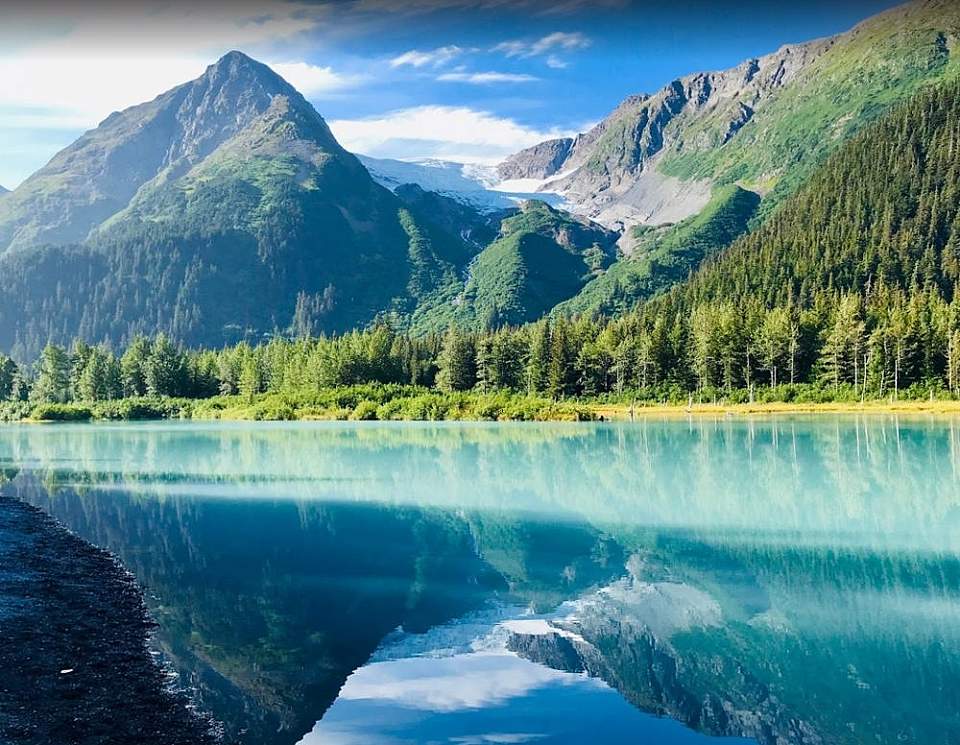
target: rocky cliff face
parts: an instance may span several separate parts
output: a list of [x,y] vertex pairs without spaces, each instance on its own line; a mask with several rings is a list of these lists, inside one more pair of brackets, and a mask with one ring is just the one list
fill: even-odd
[[511,157],[500,168],[501,177],[545,178],[563,172],[573,172],[550,185],[581,211],[608,225],[673,222],[700,211],[709,199],[711,184],[672,179],[659,173],[656,167],[661,155],[672,149],[721,147],[738,133],[777,90],[790,83],[807,64],[831,46],[830,40],[785,47],[764,57],[749,60],[729,71],[693,74],[674,81],[653,96],[630,96],[593,129],[573,140],[557,140],[543,143]]
[[566,172],[543,189],[558,192],[579,211],[610,226],[673,222],[696,213],[707,203],[713,184],[741,183],[756,191],[787,190],[834,147],[896,102],[909,97],[920,85],[943,76],[956,66],[950,54],[960,30],[960,10],[955,4],[928,0],[909,4],[881,14],[836,37],[783,47],[771,54],[750,59],[729,70],[693,74],[675,80],[653,95],[628,97],[594,129],[570,141],[550,141],[521,152],[507,160],[500,169],[501,177],[543,178]]
[[543,179],[555,174],[570,155],[571,149],[575,141],[571,138],[562,138],[547,141],[521,151],[506,160],[498,166],[497,171],[499,177],[504,180],[521,179]]
[[517,624],[509,628],[508,648],[523,658],[566,672],[583,673],[606,682],[639,709],[679,721],[691,728],[713,736],[750,738],[764,745],[821,745],[826,741],[799,712],[790,710],[778,697],[776,692],[735,656],[721,653],[699,654],[683,650],[671,641],[674,634],[685,632],[707,633],[720,628],[720,611],[705,595],[689,586],[673,583],[644,583],[621,580],[595,596],[579,601],[572,615],[562,621]]

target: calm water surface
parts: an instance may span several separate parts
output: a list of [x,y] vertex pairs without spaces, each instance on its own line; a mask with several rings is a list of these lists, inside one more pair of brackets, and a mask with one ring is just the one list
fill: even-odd
[[155,645],[199,703],[223,723],[228,742],[271,745],[415,743],[960,743],[960,421],[951,419],[824,418],[654,421],[619,425],[380,424],[376,423],[74,425],[0,428],[0,488],[49,511],[82,537],[114,552],[141,582],[158,625]]

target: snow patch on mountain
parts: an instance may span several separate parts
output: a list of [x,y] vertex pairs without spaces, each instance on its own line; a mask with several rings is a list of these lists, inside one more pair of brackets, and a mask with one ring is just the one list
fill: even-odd
[[503,181],[498,177],[496,167],[431,159],[415,161],[403,161],[358,155],[361,162],[377,182],[391,190],[405,184],[415,184],[428,191],[432,191],[459,201],[481,211],[493,211],[515,207],[521,202],[531,199],[536,199],[546,202],[552,206],[563,207],[563,200],[559,194],[538,191],[539,184],[530,179]]

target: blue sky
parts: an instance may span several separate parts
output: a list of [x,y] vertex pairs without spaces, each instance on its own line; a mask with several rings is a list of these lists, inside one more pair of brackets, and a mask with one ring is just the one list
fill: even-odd
[[629,94],[655,91],[683,73],[726,68],[789,43],[836,33],[895,3],[890,0],[813,0],[792,3],[677,0],[671,2],[496,0],[337,0],[333,2],[250,0],[219,4],[170,0],[159,2],[61,4],[5,2],[0,30],[0,184],[11,188],[112,111],[143,101],[198,74],[225,51],[237,48],[273,66],[311,99],[347,148],[373,155],[406,159],[436,157],[488,164],[545,138],[580,131],[600,119]]

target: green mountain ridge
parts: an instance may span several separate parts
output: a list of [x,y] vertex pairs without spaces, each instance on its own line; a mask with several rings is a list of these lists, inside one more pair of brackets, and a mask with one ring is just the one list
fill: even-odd
[[682,281],[708,257],[727,246],[748,229],[749,222],[761,201],[757,194],[734,186],[718,188],[707,205],[699,214],[675,225],[654,229],[635,227],[632,234],[634,247],[630,255],[618,261],[582,288],[578,294],[556,306],[555,312],[571,315],[590,314],[612,315],[629,311],[639,302],[655,295]]
[[[179,159],[137,188],[128,204],[93,229],[84,246],[23,247],[17,242],[1,257],[5,270],[0,281],[0,344],[25,357],[35,354],[43,340],[77,334],[93,340],[122,341],[137,333],[163,331],[184,343],[212,345],[272,333],[312,333],[342,331],[369,323],[386,310],[406,314],[459,274],[477,249],[457,234],[450,234],[372,180],[357,158],[342,149],[312,106],[269,69],[235,53],[209,69],[205,76],[217,80],[228,67],[235,107],[247,100],[245,91],[278,91],[263,99],[255,97],[242,128],[197,159]],[[22,203],[53,176],[42,172],[10,199]],[[213,83],[195,81],[189,88],[207,90]],[[202,123],[180,124],[185,129],[198,130]],[[133,114],[126,112],[112,118],[120,121]],[[103,134],[84,136],[99,141]]]
[[526,202],[519,213],[503,220],[498,238],[478,254],[471,266],[461,294],[450,314],[451,320],[470,327],[493,328],[536,320],[565,299],[575,294],[597,273],[609,267],[616,259],[616,234],[597,226],[578,220],[539,201]]

